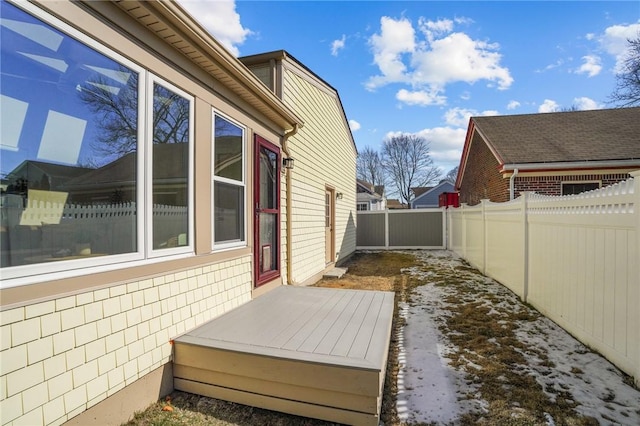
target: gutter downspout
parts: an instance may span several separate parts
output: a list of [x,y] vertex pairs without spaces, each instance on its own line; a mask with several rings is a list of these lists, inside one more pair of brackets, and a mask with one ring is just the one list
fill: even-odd
[[516,167],[513,171],[511,178],[510,176],[509,192],[510,198],[508,199],[512,200],[514,199],[515,191],[515,179],[518,174],[518,170]]
[[[287,258],[286,262],[287,278],[287,285],[295,285],[292,276],[292,202],[291,177],[292,169],[285,169],[286,173],[285,181],[286,193],[286,242],[287,246],[286,250]],[[282,148],[287,157],[291,157],[288,145],[288,139],[297,133],[300,126],[296,123],[291,131],[285,133],[283,137]]]

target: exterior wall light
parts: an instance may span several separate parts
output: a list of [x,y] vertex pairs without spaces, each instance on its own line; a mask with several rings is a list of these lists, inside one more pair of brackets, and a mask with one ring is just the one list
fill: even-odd
[[343,199],[343,193],[339,192],[337,193],[336,194],[336,199],[341,200]]
[[282,163],[283,161],[283,167],[286,169],[293,169],[294,167],[294,159],[289,157],[290,158],[283,158]]

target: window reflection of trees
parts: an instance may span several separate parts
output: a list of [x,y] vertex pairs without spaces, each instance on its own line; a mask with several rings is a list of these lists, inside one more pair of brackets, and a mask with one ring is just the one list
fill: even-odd
[[117,91],[113,90],[106,78],[97,74],[80,87],[79,98],[94,115],[96,126],[98,130],[96,139],[92,147],[96,155],[112,160],[118,159],[130,152],[136,151],[137,147],[138,125],[138,75],[121,66],[117,70],[123,75],[129,75],[126,86]]

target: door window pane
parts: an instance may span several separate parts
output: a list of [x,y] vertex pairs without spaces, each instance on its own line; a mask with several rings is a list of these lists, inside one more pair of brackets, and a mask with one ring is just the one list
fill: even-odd
[[260,231],[259,240],[259,257],[260,273],[264,273],[278,269],[277,254],[278,243],[277,239],[278,235],[277,228],[277,214],[269,213],[259,213],[259,227]]
[[261,147],[259,156],[260,160],[260,209],[277,209],[277,197],[278,189],[276,184],[278,171],[277,164],[278,155],[274,152],[263,147]]
[[153,249],[162,249],[188,245],[189,161],[189,139],[190,101],[178,94],[158,84],[155,83],[153,101]]
[[1,2],[0,9],[2,18],[1,35],[0,119],[2,130],[0,144],[3,185],[0,197],[1,267],[47,263],[53,266],[61,261],[137,252],[137,202],[138,93],[139,76],[137,72],[6,2]]

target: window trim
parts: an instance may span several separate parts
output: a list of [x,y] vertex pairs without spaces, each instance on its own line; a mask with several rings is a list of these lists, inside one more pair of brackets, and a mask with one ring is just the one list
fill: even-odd
[[[248,199],[247,180],[247,127],[218,110],[212,107],[212,116],[211,126],[212,130],[211,137],[211,157],[210,161],[211,169],[211,248],[212,252],[217,252],[248,247],[248,211],[250,207],[250,203]],[[244,205],[242,222],[243,224],[243,234],[241,240],[220,243],[216,243],[215,238],[215,183],[217,182],[242,187]],[[227,178],[215,175],[215,123],[216,115],[236,126],[242,131],[242,181]]]

